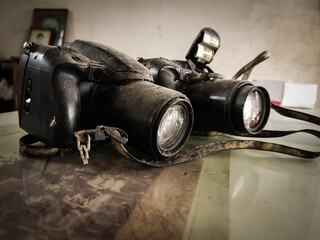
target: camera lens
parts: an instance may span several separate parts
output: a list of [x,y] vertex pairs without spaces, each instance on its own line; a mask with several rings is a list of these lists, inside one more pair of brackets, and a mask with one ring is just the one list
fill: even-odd
[[[129,139],[127,145],[137,152],[136,154],[142,153],[144,158],[155,157],[160,158],[173,156],[182,148],[190,135],[193,123],[193,110],[190,102],[187,97],[179,92],[159,86],[153,83],[145,81],[139,81],[128,84],[117,86],[112,86],[105,84],[100,84],[96,86],[91,102],[95,107],[92,111],[92,126],[102,125],[113,126],[123,129],[128,135]],[[106,102],[113,104],[105,104]]]
[[263,113],[263,102],[262,98],[261,93],[255,90],[252,90],[248,95],[245,101],[243,109],[243,119],[245,128],[249,130],[255,128],[259,123],[261,119],[261,117]]
[[170,152],[178,147],[181,143],[181,141],[185,138],[188,129],[189,121],[189,115],[185,106],[180,104],[176,104],[171,106],[167,109],[163,115],[158,127],[157,136],[157,144],[160,151],[166,155]]
[[262,130],[266,123],[269,115],[270,107],[270,101],[269,96],[267,92],[264,88],[260,87],[256,87],[252,85],[244,85],[239,88],[233,100],[232,109],[231,107],[232,124],[234,128],[238,133],[243,134],[254,134],[258,133]]

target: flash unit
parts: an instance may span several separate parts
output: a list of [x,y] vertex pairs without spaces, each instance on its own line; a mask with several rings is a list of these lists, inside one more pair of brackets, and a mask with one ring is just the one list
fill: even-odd
[[197,36],[190,48],[186,56],[186,59],[190,59],[195,64],[197,68],[203,68],[204,66],[212,61],[214,56],[216,52],[220,46],[220,38],[217,32],[210,28],[203,28]]

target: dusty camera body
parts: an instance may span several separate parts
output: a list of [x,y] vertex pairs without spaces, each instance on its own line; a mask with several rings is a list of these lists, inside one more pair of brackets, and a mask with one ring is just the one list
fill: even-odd
[[88,59],[77,52],[69,48],[49,46],[45,45],[36,45],[31,43],[28,49],[28,53],[22,55],[19,63],[18,80],[19,112],[19,119],[20,127],[29,133],[37,137],[42,141],[52,146],[62,147],[70,145],[75,142],[74,135],[74,131],[85,127],[88,120],[86,116],[88,112],[85,106],[86,97],[92,93],[84,90],[81,86],[86,85],[91,85],[90,79],[94,79],[93,73],[98,69],[103,69],[103,66],[92,62]]
[[[19,122],[21,128],[50,146],[63,147],[75,144],[74,132],[78,130],[94,128],[99,125],[104,125],[118,127],[127,132],[129,139],[128,145],[150,155],[157,156],[171,156],[181,149],[190,134],[193,121],[193,110],[187,97],[180,93],[154,84],[152,76],[149,71],[134,59],[112,48],[100,44],[77,40],[63,47],[39,45],[30,42],[26,48],[26,53],[22,55],[19,65],[18,82],[19,108]],[[178,104],[184,112],[185,122],[176,142],[162,145],[159,142],[159,126],[168,109]],[[89,49],[93,57],[89,58],[79,52],[77,48],[84,50]]]

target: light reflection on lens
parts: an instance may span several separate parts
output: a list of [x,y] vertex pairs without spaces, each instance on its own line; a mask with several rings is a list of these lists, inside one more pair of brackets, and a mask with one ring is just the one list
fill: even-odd
[[181,105],[174,105],[169,107],[163,116],[161,120],[158,128],[157,137],[157,142],[160,149],[167,151],[173,149],[178,145],[179,145],[182,139],[186,133],[188,125],[187,113],[185,108]]
[[260,121],[263,109],[262,102],[262,98],[259,92],[257,91],[254,91],[250,92],[245,101],[243,111],[243,116],[244,126],[248,129],[254,128]]

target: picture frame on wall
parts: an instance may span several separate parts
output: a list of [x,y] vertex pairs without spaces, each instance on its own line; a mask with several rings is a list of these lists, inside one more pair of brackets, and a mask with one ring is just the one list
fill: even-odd
[[31,41],[37,44],[41,44],[52,45],[53,43],[53,29],[32,28],[31,28],[30,30],[29,37],[28,41],[30,42]]
[[52,32],[53,38],[52,45],[61,46],[63,45],[65,36],[67,21],[68,13],[68,9],[34,9],[32,27],[35,28],[47,29],[51,29],[54,31]]

